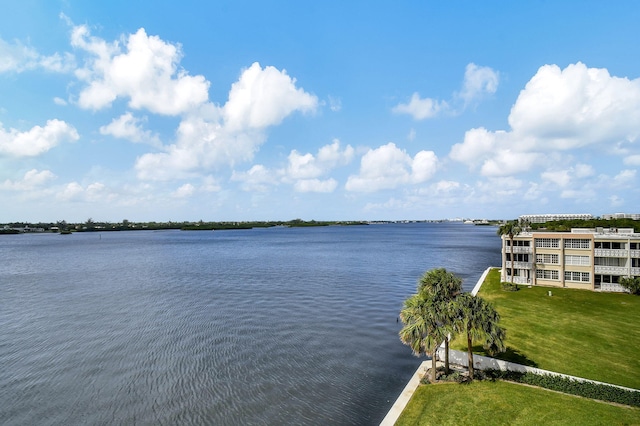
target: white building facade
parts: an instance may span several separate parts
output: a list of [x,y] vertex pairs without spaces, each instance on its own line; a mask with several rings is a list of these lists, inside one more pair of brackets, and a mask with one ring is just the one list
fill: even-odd
[[640,277],[640,233],[634,233],[632,229],[599,228],[595,229],[576,228],[568,232],[523,232],[513,237],[513,246],[508,236],[502,236],[502,264],[501,281],[519,284],[585,289],[599,291],[621,292],[626,290],[618,284],[621,277]]

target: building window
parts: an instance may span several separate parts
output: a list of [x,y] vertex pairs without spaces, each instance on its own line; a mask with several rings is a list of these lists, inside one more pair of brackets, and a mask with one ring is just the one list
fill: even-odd
[[573,239],[565,239],[564,242],[564,248],[567,249],[589,249],[590,247],[590,240],[588,239],[575,239],[571,238]]
[[536,254],[536,263],[545,264],[558,264],[559,262],[559,256],[556,254]]
[[[529,262],[529,254],[525,254],[515,253],[513,255],[514,261],[519,262]],[[510,253],[506,253],[506,259],[507,261],[511,261],[511,255]]]
[[565,256],[565,265],[584,266],[590,266],[590,257],[588,256],[566,255]]
[[631,243],[630,244],[630,249],[633,250],[637,250],[639,248],[640,244],[640,243],[637,243],[633,242]]
[[558,280],[559,274],[557,270],[536,269],[536,278],[541,279]]
[[611,283],[615,284],[619,283],[620,276],[612,275],[601,275],[597,274],[596,276],[595,274],[595,279],[596,283]]
[[594,265],[599,266],[625,267],[626,267],[627,263],[627,258],[603,257],[594,257]]
[[[513,242],[513,246],[516,247],[529,247],[530,245],[530,241],[528,240],[514,240]],[[510,246],[511,245],[511,241],[510,240],[506,240],[506,246]]]
[[565,271],[564,276],[565,281],[585,282],[589,282],[590,280],[590,274],[587,272]]
[[594,245],[596,249],[625,249],[625,245],[627,245],[623,242],[619,242],[601,241],[596,241]]
[[559,239],[551,238],[536,238],[535,241],[535,247],[538,248],[559,248]]
[[631,267],[635,268],[639,268],[640,266],[640,258],[632,258],[631,261]]

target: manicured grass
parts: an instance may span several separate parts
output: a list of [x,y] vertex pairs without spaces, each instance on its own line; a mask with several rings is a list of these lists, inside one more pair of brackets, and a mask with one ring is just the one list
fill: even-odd
[[612,405],[587,399],[507,382],[476,382],[466,385],[452,383],[432,385],[420,385],[395,425],[538,425],[543,424],[566,425],[640,425],[640,409]]
[[[492,303],[501,315],[501,324],[507,331],[506,344],[508,348],[507,352],[496,357],[549,370],[619,385],[640,389],[640,297],[626,294],[603,293],[572,289],[520,286],[520,291],[508,292],[502,290],[498,270],[492,270],[481,288],[479,295]],[[466,347],[459,339],[451,347],[465,351]],[[474,353],[484,354],[483,349],[479,346],[474,348]],[[547,296],[550,290],[553,296]]]

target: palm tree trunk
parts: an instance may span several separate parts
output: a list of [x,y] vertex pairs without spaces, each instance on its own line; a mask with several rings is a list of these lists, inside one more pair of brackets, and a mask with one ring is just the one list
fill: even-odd
[[468,353],[468,364],[469,376],[472,381],[474,377],[473,357],[472,346],[472,341],[471,337],[469,333],[467,333]]
[[436,353],[434,350],[434,353],[432,355],[432,359],[431,378],[431,383],[435,383],[436,381]]
[[447,374],[447,376],[450,372],[449,365],[449,339],[447,335],[445,338],[444,344],[445,342],[445,374]]

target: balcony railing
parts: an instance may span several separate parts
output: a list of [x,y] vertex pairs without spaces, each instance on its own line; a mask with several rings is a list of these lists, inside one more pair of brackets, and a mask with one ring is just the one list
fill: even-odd
[[[513,252],[514,254],[519,253],[532,253],[532,251],[531,247],[519,246],[514,246],[513,248]],[[507,246],[506,250],[507,254],[511,252],[511,248]]]
[[640,258],[640,250],[630,250],[630,257],[635,258]]
[[593,254],[597,257],[628,257],[628,250],[620,249],[595,249]]
[[506,267],[508,268],[521,269],[531,269],[532,267],[532,263],[528,262],[521,262],[515,261],[517,262],[506,261]]
[[595,273],[598,274],[605,274],[624,275],[628,274],[629,270],[629,268],[628,267],[616,266],[608,266],[596,265],[595,268]]

